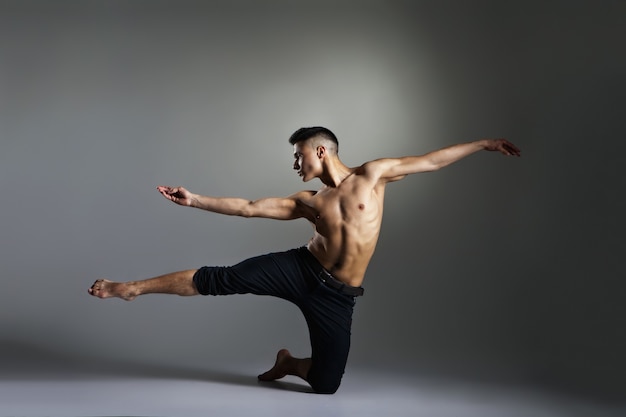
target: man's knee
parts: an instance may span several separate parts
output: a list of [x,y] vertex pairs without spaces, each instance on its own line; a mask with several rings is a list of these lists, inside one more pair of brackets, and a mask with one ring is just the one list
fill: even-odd
[[332,375],[331,373],[324,373],[310,372],[308,378],[308,382],[311,386],[314,392],[320,394],[332,394],[336,393],[341,383],[343,372]]
[[192,279],[194,285],[199,294],[204,295],[229,295],[244,292],[244,291],[236,286],[236,281],[232,280],[230,274],[230,267],[225,267],[205,266],[198,269],[195,273]]
[[335,384],[323,385],[319,385],[313,386],[312,384],[313,391],[317,394],[325,394],[329,395],[334,394],[336,393],[340,385],[340,382],[339,382]]

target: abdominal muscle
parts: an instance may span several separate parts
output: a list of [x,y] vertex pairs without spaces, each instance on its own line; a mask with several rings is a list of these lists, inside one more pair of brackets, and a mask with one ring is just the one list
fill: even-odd
[[332,274],[335,278],[347,285],[357,287],[361,286],[364,279],[366,270],[374,251],[378,234],[378,228],[369,231],[374,231],[373,236],[364,236],[354,230],[351,232],[349,226],[345,225],[334,236],[324,237],[317,230],[307,246],[310,251],[328,272]]

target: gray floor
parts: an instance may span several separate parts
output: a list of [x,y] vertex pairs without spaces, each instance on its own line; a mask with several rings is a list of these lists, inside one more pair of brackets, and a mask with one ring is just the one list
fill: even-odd
[[331,396],[311,394],[306,385],[293,377],[274,383],[258,383],[254,375],[263,368],[252,369],[228,365],[199,369],[143,365],[124,366],[109,364],[67,362],[59,358],[40,360],[34,359],[8,361],[5,355],[0,380],[0,416],[253,416],[257,417],[270,416],[363,416],[492,417],[549,417],[566,416],[623,417],[626,413],[626,406],[595,402],[587,399],[508,385],[480,384],[396,373],[350,368],[338,393]]

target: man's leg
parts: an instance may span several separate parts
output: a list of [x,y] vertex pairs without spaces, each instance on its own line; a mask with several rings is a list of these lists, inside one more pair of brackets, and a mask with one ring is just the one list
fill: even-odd
[[[199,294],[208,295],[244,294],[273,295],[293,302],[310,292],[311,288],[307,280],[302,277],[301,265],[292,257],[295,250],[248,259],[232,267],[204,267],[197,270],[182,271],[147,280],[118,283],[105,280],[97,280],[88,291],[91,295],[101,298],[116,297],[131,301],[139,295],[150,293],[161,293],[187,296]],[[296,375],[309,382],[309,376],[313,363],[311,358],[300,359],[292,357],[288,350],[284,349],[278,352],[275,365],[270,370],[259,376],[259,380],[268,381],[279,379],[287,375]],[[329,390],[320,390],[315,383],[314,390],[321,392],[332,392]]]
[[293,357],[288,350],[282,349],[278,352],[274,366],[266,372],[257,377],[262,381],[273,381],[289,375],[297,376],[308,382],[316,393],[325,394],[332,394],[336,392],[341,382],[348,356],[350,344],[350,334],[345,332],[336,333],[326,340],[321,348],[319,333],[310,326],[313,355],[316,359],[315,366],[311,357],[302,359]]
[[306,381],[316,393],[325,394],[333,394],[338,390],[343,376],[350,348],[351,321],[354,304],[354,299],[348,296],[333,294],[333,290],[326,288],[320,288],[319,292],[331,294],[329,298],[322,295],[311,297],[303,310],[309,328],[312,351],[312,357],[303,359],[295,358],[285,349],[280,350],[277,355],[275,364],[271,369],[258,377],[261,381],[272,381],[290,375],[298,376]]
[[172,273],[149,279],[139,281],[121,282],[114,282],[103,279],[98,280],[88,289],[88,293],[99,298],[106,298],[115,297],[130,301],[140,295],[153,293],[172,294],[183,296],[190,296],[199,294],[192,280],[196,270],[186,270]]
[[353,297],[337,293],[334,289],[327,288],[325,284],[321,284],[315,296],[309,298],[308,303],[303,306],[303,312],[308,325],[312,351],[310,368],[306,379],[316,393],[325,394],[333,394],[339,389],[349,355],[350,345],[352,316],[355,303]]

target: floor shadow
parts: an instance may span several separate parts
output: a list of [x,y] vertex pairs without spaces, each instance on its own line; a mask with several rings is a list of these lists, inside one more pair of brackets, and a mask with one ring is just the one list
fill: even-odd
[[112,362],[104,369],[100,369],[99,374],[114,377],[148,378],[161,379],[174,379],[203,381],[242,386],[255,387],[259,387],[305,393],[313,393],[312,389],[303,382],[302,384],[288,381],[275,381],[269,382],[259,381],[256,375],[252,374],[212,369],[198,368],[193,368],[181,366],[162,365],[154,364],[147,364]]
[[311,389],[304,381],[300,384],[288,381],[263,382],[258,380],[256,374],[203,368],[193,368],[188,366],[168,365],[109,359],[82,357],[78,357],[38,346],[21,342],[0,340],[0,381],[22,381],[26,380],[39,381],[51,381],[85,379],[132,378],[169,379],[203,381],[224,384],[282,390],[305,393],[313,393]]

